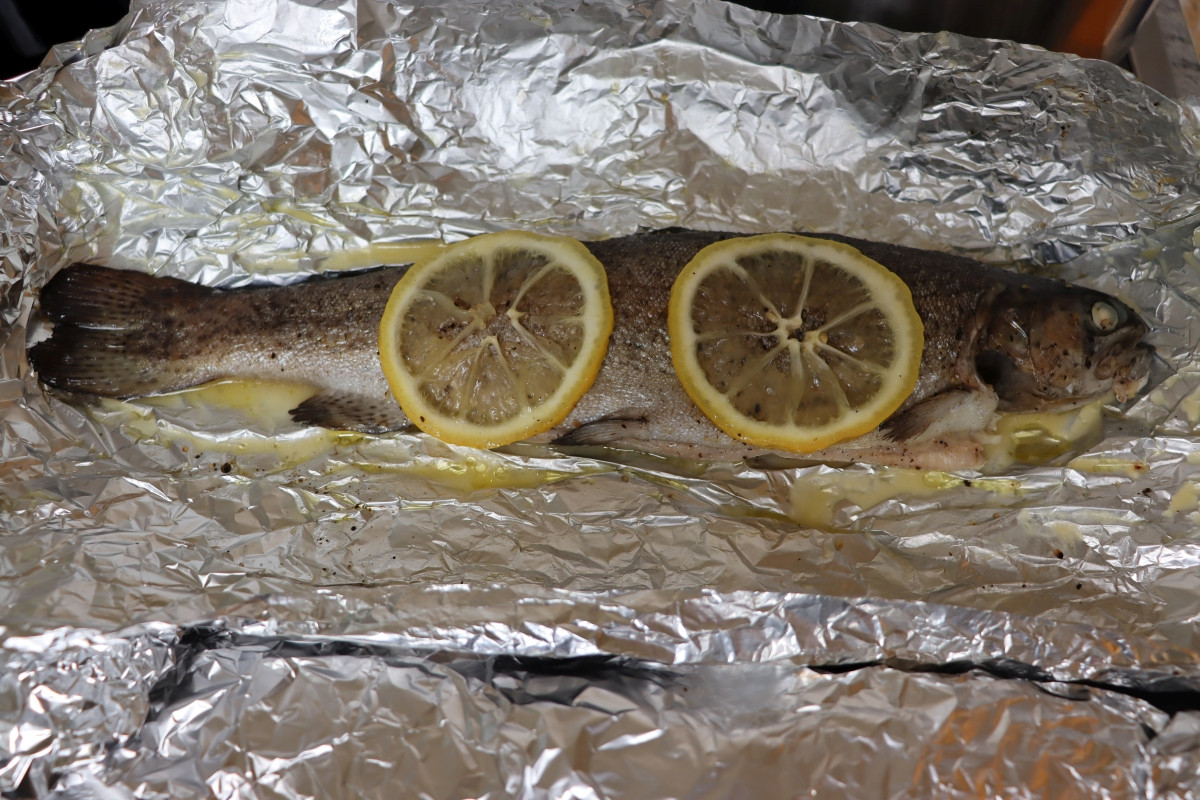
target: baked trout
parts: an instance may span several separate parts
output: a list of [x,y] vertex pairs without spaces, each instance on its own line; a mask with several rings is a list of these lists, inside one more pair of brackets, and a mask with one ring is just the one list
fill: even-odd
[[[405,267],[384,267],[352,275],[318,276],[293,285],[225,290],[122,270],[79,264],[60,270],[41,291],[41,314],[53,324],[50,336],[28,349],[30,363],[45,387],[75,394],[127,398],[170,392],[221,379],[294,382],[312,386],[313,395],[290,412],[299,423],[376,433],[412,428],[390,393],[378,360],[377,333],[383,310]],[[1127,305],[1106,294],[1059,281],[1007,272],[959,256],[827,235],[855,247],[905,280],[924,324],[925,343],[917,386],[905,403],[878,430],[804,458],[948,469],[979,466],[996,412],[1059,411],[1113,393],[1122,401],[1136,394],[1146,383],[1153,351],[1143,340],[1148,327]],[[534,440],[562,446],[602,446],[712,461],[735,461],[767,453],[721,433],[691,401],[675,375],[666,331],[668,300],[675,277],[702,247],[735,234],[666,230],[586,244],[607,271],[616,324],[596,382],[561,425]]]

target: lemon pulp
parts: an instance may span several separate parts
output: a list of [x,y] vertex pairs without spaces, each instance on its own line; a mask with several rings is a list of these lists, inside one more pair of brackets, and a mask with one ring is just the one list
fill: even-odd
[[482,235],[450,246],[431,260],[414,265],[397,284],[386,307],[380,326],[380,360],[389,384],[406,415],[417,427],[449,443],[488,448],[515,442],[548,430],[563,420],[594,381],[606,351],[614,321],[604,268],[578,240],[514,231]]
[[923,347],[923,326],[906,284],[893,273],[847,244],[789,234],[768,234],[720,241],[701,250],[679,275],[672,289],[668,317],[672,356],[678,377],[691,399],[726,434],[756,446],[802,453],[812,452],[861,435],[877,427],[900,406],[916,386]]

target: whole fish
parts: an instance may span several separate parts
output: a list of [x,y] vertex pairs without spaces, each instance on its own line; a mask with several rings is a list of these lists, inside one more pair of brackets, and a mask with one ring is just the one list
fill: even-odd
[[[50,336],[29,348],[29,361],[46,387],[76,394],[128,398],[170,392],[220,379],[279,380],[311,385],[314,394],[290,412],[297,422],[374,433],[412,428],[390,392],[379,363],[376,333],[385,305],[405,267],[383,267],[354,275],[318,276],[293,285],[224,289],[79,263],[59,271],[40,292],[41,314],[53,324]],[[980,466],[996,412],[1063,410],[1111,393],[1122,401],[1136,394],[1147,381],[1153,350],[1144,340],[1148,326],[1124,303],[1106,294],[1059,281],[1013,273],[949,254],[822,234],[855,247],[905,280],[924,324],[925,341],[918,383],[908,400],[876,431],[805,457],[814,460],[853,461],[942,469]],[[768,453],[724,435],[692,402],[674,374],[667,329],[668,298],[677,274],[703,247],[736,234],[673,229],[585,243],[607,271],[615,322],[607,353],[594,384],[562,424],[535,440],[562,446],[602,446],[712,461],[735,461]]]

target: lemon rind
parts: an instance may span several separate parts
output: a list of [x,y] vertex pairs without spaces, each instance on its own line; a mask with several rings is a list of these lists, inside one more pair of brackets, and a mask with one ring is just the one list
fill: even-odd
[[[579,400],[593,386],[605,356],[615,320],[604,267],[582,243],[574,239],[522,231],[504,231],[477,236],[451,245],[430,260],[413,265],[394,287],[381,320],[379,340],[381,366],[394,396],[411,422],[423,431],[447,443],[489,449],[530,438],[553,428],[567,418]],[[545,400],[526,412],[498,425],[482,425],[446,417],[422,399],[416,380],[403,368],[400,358],[391,358],[385,354],[399,352],[399,318],[429,277],[448,260],[471,255],[480,256],[503,247],[532,249],[549,256],[568,268],[578,281],[584,296],[582,349],[564,375],[558,389]]]
[[[793,234],[776,233],[727,239],[705,247],[683,268],[672,288],[668,309],[668,327],[672,359],[681,384],[692,401],[718,428],[733,438],[757,447],[807,454],[868,434],[896,411],[912,393],[918,379],[924,343],[923,324],[914,306],[909,286],[888,269],[845,243]],[[695,355],[696,337],[688,310],[704,276],[741,256],[760,252],[771,244],[818,258],[823,250],[834,264],[855,263],[864,268],[851,270],[865,285],[873,298],[884,298],[879,306],[892,323],[900,322],[913,336],[897,335],[897,353],[894,361],[891,391],[881,392],[874,401],[820,426],[782,425],[761,422],[742,415],[729,400],[703,378],[703,369]]]

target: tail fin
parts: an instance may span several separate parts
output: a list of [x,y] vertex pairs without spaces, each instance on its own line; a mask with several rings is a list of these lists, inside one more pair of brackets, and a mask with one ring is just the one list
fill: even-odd
[[29,348],[28,357],[41,382],[50,387],[70,392],[120,398],[142,396],[180,388],[182,367],[179,362],[182,316],[198,301],[213,291],[181,280],[77,263],[61,270],[46,284],[41,293],[41,313],[54,324],[50,337]]

